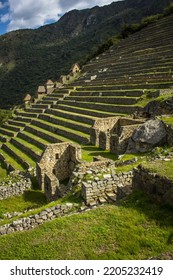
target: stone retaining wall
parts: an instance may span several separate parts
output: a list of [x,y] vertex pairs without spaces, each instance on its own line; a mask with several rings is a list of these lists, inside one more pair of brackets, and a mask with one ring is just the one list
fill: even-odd
[[[93,97],[87,96],[86,99],[77,96],[71,97],[71,96],[64,99],[65,100],[73,100],[80,102],[80,101],[83,102],[86,100],[88,101],[86,102],[93,102],[97,104],[98,103],[103,103],[108,104],[112,103],[113,104],[128,105],[132,105],[136,103],[137,101],[135,97],[128,98],[119,96],[121,97],[117,98],[119,97],[102,97],[104,96],[98,97]],[[109,96],[109,94],[107,95]]]
[[40,157],[40,155],[35,152],[34,151],[23,144],[17,141],[15,140],[17,139],[12,138],[10,141],[10,143],[14,144],[14,146],[15,146],[21,150],[21,151],[25,151],[23,152],[30,155],[29,156],[33,158],[35,161],[39,161]]
[[48,221],[50,221],[57,217],[63,216],[67,214],[73,210],[74,205],[70,203],[62,205],[57,205],[46,209],[37,214],[33,215],[31,215],[28,217],[19,219],[12,222],[11,223],[0,226],[0,235],[3,235],[18,231],[23,231],[32,229]]
[[88,134],[90,133],[90,127],[85,126],[85,123],[84,126],[83,126],[82,122],[80,126],[80,124],[69,123],[64,120],[63,121],[59,119],[54,118],[48,115],[40,115],[39,118],[46,121],[59,125],[66,127],[66,126],[70,128],[71,129],[78,130]]
[[132,185],[134,189],[139,189],[150,195],[152,195],[157,201],[173,206],[173,180],[170,179],[165,177],[160,176],[159,174],[153,173],[149,170],[139,165],[138,168],[134,169],[134,173]]
[[83,163],[76,167],[70,179],[69,184],[69,188],[74,192],[76,188],[78,189],[82,189],[81,193],[82,197],[87,205],[91,206],[108,201],[111,199],[115,201],[116,200],[126,194],[131,190],[132,176],[132,172],[117,174],[116,175],[115,162],[107,159],[103,160],[90,163]]
[[[45,144],[42,143],[33,138],[31,138],[32,136],[31,137],[23,133],[19,132],[18,135],[18,137],[28,142],[41,148],[42,149],[46,148],[45,147]],[[34,135],[33,136],[34,138]]]
[[89,142],[89,140],[83,136],[78,134],[77,135],[78,131],[71,132],[67,130],[63,130],[59,128],[58,128],[55,126],[51,126],[47,124],[39,122],[40,121],[34,120],[33,119],[32,124],[37,126],[37,125],[42,128],[46,130],[56,134],[59,135],[60,135],[69,139],[72,139],[76,141],[79,141],[84,144],[88,144]]
[[124,196],[129,192],[130,192],[132,180],[132,172],[131,172],[116,174],[112,172],[110,175],[110,173],[104,174],[102,179],[99,179],[99,177],[95,177],[93,181],[90,180],[86,182],[82,182],[82,196],[84,199],[87,205],[94,205],[94,204],[106,202],[106,201],[111,199],[111,200],[115,201],[120,198],[122,198],[124,192]]
[[1,154],[0,155],[0,159],[3,163],[4,166],[8,172],[14,171],[15,170],[13,166],[6,162],[6,161],[5,157]]
[[5,151],[10,154],[13,158],[15,158],[16,161],[22,165],[27,169],[31,168],[30,167],[30,165],[26,162],[16,153],[9,147],[5,144],[3,144],[2,147],[4,150]]
[[[50,134],[46,131],[44,131],[48,133],[47,134],[41,131],[35,129],[29,126],[28,125],[25,129],[25,131],[27,131],[34,134],[39,137],[44,139],[50,142],[58,143],[58,141],[57,137],[55,137],[51,135],[48,135]],[[61,142],[59,139],[59,143]]]
[[1,182],[0,191],[0,200],[2,200],[6,199],[10,197],[22,195],[24,192],[32,188],[32,184],[29,178],[26,178],[22,176],[18,178],[18,182],[13,182],[12,179],[10,183],[10,181],[5,185],[3,187]]
[[122,105],[118,106],[109,104],[87,103],[83,102],[67,101],[66,100],[64,101],[59,102],[60,104],[65,105],[73,106],[78,107],[84,107],[85,109],[89,108],[87,109],[99,110],[116,113],[131,114],[135,112],[133,111],[137,111],[139,107],[137,106],[132,106]]
[[[70,118],[69,116],[69,112],[64,112],[66,111],[60,112],[62,111],[56,111],[51,109],[47,109],[46,112],[48,114],[50,114],[64,118],[71,119],[71,120],[78,121],[83,123],[87,123],[92,125],[94,123],[94,119],[92,120],[91,118],[87,118],[76,114],[77,115],[73,114],[70,114]],[[71,112],[71,109],[70,110]]]

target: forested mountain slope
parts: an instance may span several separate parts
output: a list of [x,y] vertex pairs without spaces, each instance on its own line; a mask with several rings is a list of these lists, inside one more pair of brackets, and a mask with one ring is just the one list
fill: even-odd
[[149,0],[127,0],[125,1],[113,2],[112,4],[102,7],[97,6],[91,9],[87,9],[79,11],[75,10],[69,12],[62,17],[58,22],[33,30],[28,29],[24,30],[14,31],[0,37],[0,88],[1,108],[8,108],[21,103],[26,92],[33,94],[39,84],[43,84],[48,79],[57,80],[60,74],[67,74],[72,64],[77,61],[81,63],[85,61],[86,57],[95,51],[97,47],[111,36],[118,34],[123,26],[130,23],[139,22],[143,17],[162,12],[164,8],[172,2],[171,0]]

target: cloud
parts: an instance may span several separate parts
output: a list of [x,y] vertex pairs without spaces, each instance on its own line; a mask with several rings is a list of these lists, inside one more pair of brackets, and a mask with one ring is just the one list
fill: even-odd
[[[81,0],[8,0],[9,10],[5,14],[1,16],[1,22],[8,22],[8,28],[7,26],[8,31],[19,29],[28,28],[35,28],[43,25],[47,23],[57,21],[60,17],[60,15],[65,13],[73,9],[81,9],[88,8],[92,7],[96,5],[104,5],[108,4],[112,2],[111,0],[95,0],[91,1]],[[5,4],[0,0],[0,9]]]
[[8,2],[0,1],[0,9],[3,9],[8,6]]

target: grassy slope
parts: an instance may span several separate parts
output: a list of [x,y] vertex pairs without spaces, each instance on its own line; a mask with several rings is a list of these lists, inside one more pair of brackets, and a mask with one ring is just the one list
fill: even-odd
[[173,157],[170,161],[166,161],[156,160],[152,162],[153,161],[149,162],[146,162],[148,163],[143,165],[147,167],[147,168],[151,170],[151,172],[159,174],[162,176],[169,177],[167,178],[173,179],[173,171],[172,173],[173,167]]
[[149,198],[140,193],[135,193],[128,198],[121,206],[111,205],[107,205],[85,213],[56,219],[28,232],[22,232],[0,237],[0,259],[91,259],[145,259],[167,251],[173,251],[173,211],[154,204]]

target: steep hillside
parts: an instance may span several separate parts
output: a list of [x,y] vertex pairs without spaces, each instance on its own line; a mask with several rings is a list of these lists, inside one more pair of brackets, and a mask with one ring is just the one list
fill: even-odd
[[82,144],[87,155],[87,149],[86,145],[92,142],[90,137],[91,133],[91,128],[97,119],[120,115],[127,116],[134,113],[142,108],[144,102],[150,100],[147,94],[156,95],[163,89],[170,91],[169,89],[173,84],[172,76],[173,68],[173,32],[172,28],[173,20],[173,13],[150,25],[126,39],[121,41],[120,44],[113,46],[107,51],[87,63],[83,68],[80,78],[71,84],[62,88],[56,88],[53,93],[46,95],[41,99],[22,110],[16,110],[14,118],[3,124],[0,128],[1,159],[8,168],[15,169],[27,169],[34,168],[41,155],[46,144],[63,142],[69,140]]
[[148,2],[147,0],[142,1],[126,0],[127,1],[114,2],[110,5],[102,7],[97,7],[80,11],[76,10],[70,12],[64,15],[57,23],[48,25],[35,30],[22,30],[11,32],[0,37],[0,86],[1,108],[9,108],[16,104],[20,104],[22,99],[26,92],[34,93],[38,85],[43,83],[49,78],[56,80],[60,74],[66,74],[72,64],[77,61],[84,61],[86,57],[97,49],[100,44],[111,36],[117,34],[125,23],[139,22],[143,17],[161,12],[172,0],[159,1],[153,0]]

